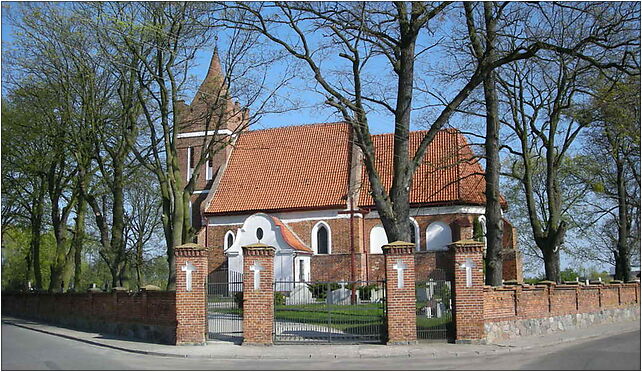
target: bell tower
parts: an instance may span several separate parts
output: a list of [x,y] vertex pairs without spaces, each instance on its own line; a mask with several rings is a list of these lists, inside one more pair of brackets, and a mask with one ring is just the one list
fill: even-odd
[[177,112],[179,124],[176,142],[182,177],[186,183],[195,176],[194,190],[191,200],[191,209],[192,225],[197,232],[203,225],[203,214],[204,204],[216,179],[219,175],[231,152],[233,143],[240,132],[247,127],[249,120],[249,113],[247,108],[242,108],[240,104],[232,99],[229,93],[229,77],[223,72],[217,47],[213,52],[207,74],[189,106],[183,100],[178,102]]

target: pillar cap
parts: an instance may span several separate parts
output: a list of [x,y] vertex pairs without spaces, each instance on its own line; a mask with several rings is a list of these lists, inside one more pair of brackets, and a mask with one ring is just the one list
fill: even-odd
[[382,250],[384,255],[395,254],[413,254],[414,250],[416,246],[415,243],[406,242],[402,241],[396,241],[382,246]]
[[275,256],[275,247],[271,246],[261,243],[256,243],[241,247],[244,255],[255,256]]
[[177,256],[203,256],[208,252],[208,248],[198,244],[194,243],[187,243],[174,247],[174,254]]
[[464,240],[460,240],[452,243],[448,246],[458,252],[478,252],[476,251],[482,252],[484,247],[484,243],[470,239],[466,239]]

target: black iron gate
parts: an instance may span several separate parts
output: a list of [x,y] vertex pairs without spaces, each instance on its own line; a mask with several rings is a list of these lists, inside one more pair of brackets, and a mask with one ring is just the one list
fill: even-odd
[[416,298],[417,310],[416,315],[417,339],[422,340],[447,341],[453,338],[452,306],[451,295],[452,286],[451,281],[447,279],[443,271],[439,270],[435,270],[429,275],[428,280],[416,281]]
[[382,343],[386,340],[385,281],[321,282],[276,281],[274,285],[275,303],[274,330],[274,343]]
[[237,343],[241,343],[243,338],[242,325],[243,320],[242,307],[243,286],[242,277],[242,273],[225,270],[218,270],[210,274],[208,281],[208,296],[207,300],[208,318],[208,339],[212,340],[231,341]]

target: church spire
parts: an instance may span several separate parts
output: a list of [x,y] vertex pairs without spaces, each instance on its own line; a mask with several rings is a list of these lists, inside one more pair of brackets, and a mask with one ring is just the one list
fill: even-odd
[[206,77],[201,84],[194,98],[193,104],[197,102],[197,100],[207,99],[216,96],[222,97],[224,95],[227,86],[223,72],[218,51],[218,46],[215,46],[207,73]]

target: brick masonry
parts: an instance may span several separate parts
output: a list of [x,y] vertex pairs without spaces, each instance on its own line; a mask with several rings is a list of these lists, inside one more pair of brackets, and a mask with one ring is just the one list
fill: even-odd
[[150,342],[169,344],[174,344],[176,337],[176,305],[174,292],[160,291],[143,291],[136,293],[122,292],[107,293],[60,293],[56,294],[42,293],[20,293],[16,294],[2,293],[2,313],[8,315],[29,319],[47,322],[77,329],[140,339]]
[[[311,261],[311,276],[312,280],[339,281],[351,279],[350,218],[340,218],[338,219],[317,219],[293,222],[288,222],[287,225],[306,245],[311,246],[311,233],[314,226],[320,221],[326,222],[331,228],[332,254],[326,255],[313,255]],[[451,228],[454,241],[472,239],[472,220],[479,215],[450,214],[431,216],[413,216],[419,226],[419,252],[415,251],[416,273],[418,281],[427,279],[435,269],[444,270],[446,278],[453,278],[452,251],[426,251],[426,229],[431,223],[439,221],[447,223]],[[353,221],[354,225],[354,236],[356,280],[379,280],[385,277],[384,259],[383,254],[370,254],[370,230],[381,221],[376,218],[368,218],[364,219],[356,217]],[[209,247],[209,270],[213,271],[225,265],[226,259],[223,252],[225,234],[231,230],[235,235],[242,224],[220,226],[209,226],[199,234],[199,244]],[[507,251],[504,275],[505,280],[521,278],[521,262],[518,261]],[[505,234],[505,243],[509,251],[515,248],[511,234]]]
[[[176,283],[176,345],[191,344],[204,344],[206,341],[207,327],[207,284],[208,266],[207,249],[201,246],[191,243],[175,247]],[[187,284],[187,272],[181,269],[189,264],[197,268],[192,273],[192,288],[188,291]]]
[[[472,343],[483,342],[484,336],[484,300],[483,285],[484,281],[483,266],[483,243],[471,240],[461,240],[453,243],[450,247],[454,255],[453,319],[455,327],[455,341],[458,343]],[[467,262],[472,263],[471,276],[472,282],[470,286],[467,285],[467,275],[465,266]]]
[[[386,285],[386,298],[387,328],[388,344],[401,344],[416,343],[417,339],[416,326],[415,270],[414,244],[405,242],[395,242],[382,247],[385,259]],[[404,266],[401,284],[398,280],[398,270],[395,268],[400,264]]]
[[[275,251],[274,247],[261,244],[255,244],[242,247],[244,256],[243,269],[243,345],[271,345],[273,341],[272,333],[273,329],[274,307],[273,280],[274,282],[274,259]],[[255,288],[253,265],[261,265],[263,268],[259,273],[259,287]]]
[[629,284],[593,285],[528,285],[493,287],[485,286],[483,290],[484,300],[484,318],[486,337],[489,343],[513,337],[547,333],[575,328],[581,328],[596,324],[629,319],[639,319],[640,311],[640,283],[627,283]]

